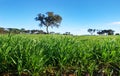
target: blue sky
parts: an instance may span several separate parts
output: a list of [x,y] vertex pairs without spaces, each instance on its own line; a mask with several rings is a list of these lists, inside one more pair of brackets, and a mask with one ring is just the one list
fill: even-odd
[[38,25],[40,23],[34,20],[38,13],[43,13],[43,14],[49,11],[51,11],[55,13],[55,14],[59,14],[63,19],[60,27],[58,28],[52,28],[54,29],[49,28],[49,31],[59,32],[62,33],[66,32],[70,32],[73,34],[81,35],[85,34],[89,34],[87,31],[88,28],[99,29],[112,29],[120,33],[120,0],[0,0],[0,27],[10,28],[15,28],[36,29],[40,29],[45,30],[45,27],[40,28]]

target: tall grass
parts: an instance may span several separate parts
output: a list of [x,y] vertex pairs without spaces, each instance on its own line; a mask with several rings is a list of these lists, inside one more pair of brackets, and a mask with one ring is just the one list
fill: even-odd
[[74,73],[79,76],[88,76],[86,75],[94,76],[101,75],[114,76],[112,75],[119,76],[120,74],[120,37],[118,36],[71,36],[51,35],[16,35],[12,36],[2,35],[0,37],[0,73],[6,73],[4,72],[11,73],[15,73],[19,75],[26,72],[31,75],[34,76],[49,76],[50,74],[56,76],[60,76],[65,74],[63,73]]

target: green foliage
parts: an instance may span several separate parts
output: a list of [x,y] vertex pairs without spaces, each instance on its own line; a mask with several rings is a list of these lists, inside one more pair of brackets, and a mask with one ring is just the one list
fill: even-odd
[[53,27],[51,28],[55,27],[59,27],[62,20],[62,17],[59,15],[55,14],[52,12],[47,12],[47,14],[46,12],[47,16],[43,14],[39,13],[41,14],[37,14],[39,15],[35,18],[36,21],[40,21],[40,25],[41,27],[43,26],[47,27],[46,28],[47,35],[49,33],[48,28],[49,27]]
[[36,76],[45,74],[49,73],[52,74],[52,73],[59,76],[63,73],[66,72],[71,72],[76,73],[79,75],[77,76],[82,76],[84,73],[88,73],[90,76],[94,76],[94,73],[101,74],[99,73],[104,73],[108,75],[108,76],[112,76],[113,74],[117,72],[116,76],[118,76],[120,71],[120,40],[119,36],[73,36],[53,35],[13,35],[15,36],[9,35],[0,35],[0,73],[5,72],[17,72],[19,75],[24,72],[27,72],[32,75]]

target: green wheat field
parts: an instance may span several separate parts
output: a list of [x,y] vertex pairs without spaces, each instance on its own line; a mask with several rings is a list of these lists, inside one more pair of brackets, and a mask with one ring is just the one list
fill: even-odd
[[[22,76],[22,74],[26,74],[26,76],[118,76],[120,75],[120,36],[77,36],[57,35],[34,35],[21,34],[17,35],[0,35],[0,72],[1,76],[6,73],[12,76],[15,76],[12,74],[16,74],[16,76]],[[67,75],[67,73],[69,73],[72,75]]]

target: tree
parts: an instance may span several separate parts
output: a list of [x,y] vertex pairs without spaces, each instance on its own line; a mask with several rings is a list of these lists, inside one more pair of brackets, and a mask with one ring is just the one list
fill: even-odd
[[99,31],[98,30],[97,34],[101,35],[105,33],[103,31]]
[[107,29],[109,30],[102,30],[97,32],[97,34],[100,34],[98,35],[103,34],[110,35],[114,35],[114,33],[115,31],[111,29]]
[[114,35],[114,33],[115,31],[111,29],[110,29],[108,30],[107,31],[108,35]]
[[64,35],[70,35],[70,32],[66,32],[64,33],[62,34]]
[[97,30],[93,29],[88,29],[88,31],[92,36],[93,34],[93,33]]
[[23,28],[21,28],[20,31],[20,33],[25,33],[25,29]]
[[7,28],[9,32],[10,33],[19,34],[20,32],[20,30],[16,28]]
[[116,35],[120,35],[119,33],[114,34]]
[[55,14],[52,12],[47,12],[46,15],[39,13],[41,14],[37,14],[39,15],[35,18],[36,21],[40,21],[39,27],[40,25],[41,27],[44,26],[46,27],[46,32],[49,33],[48,28],[49,27],[53,27],[51,28],[55,27],[59,27],[62,20],[62,17],[59,15]]
[[1,27],[0,28],[0,32],[2,35],[5,31],[5,29]]

